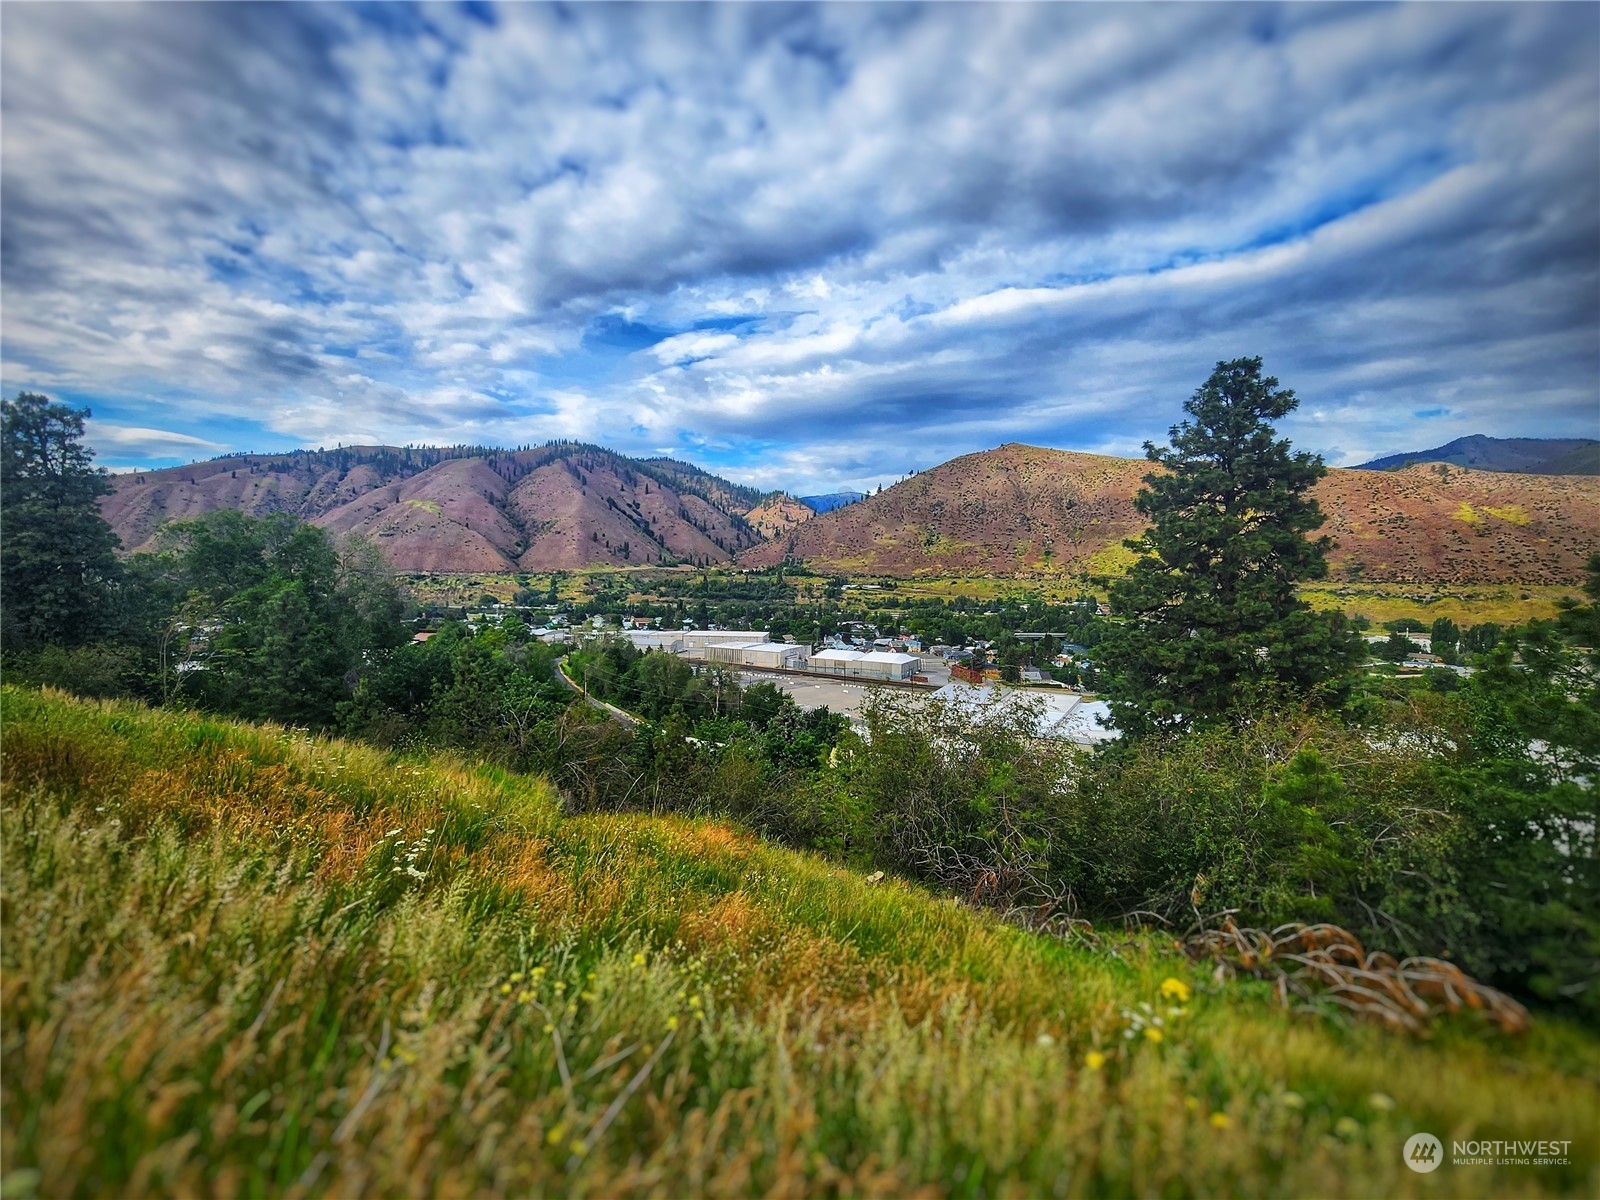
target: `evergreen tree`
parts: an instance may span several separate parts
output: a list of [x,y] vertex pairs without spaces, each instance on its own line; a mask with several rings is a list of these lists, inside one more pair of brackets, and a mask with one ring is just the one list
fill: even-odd
[[1291,698],[1343,677],[1360,653],[1360,643],[1347,632],[1342,614],[1315,613],[1296,594],[1298,582],[1325,577],[1330,538],[1308,538],[1325,520],[1309,489],[1327,472],[1320,458],[1276,438],[1273,423],[1298,405],[1293,393],[1262,373],[1259,357],[1223,362],[1184,406],[1190,418],[1170,430],[1170,448],[1145,443],[1146,457],[1164,470],[1146,475],[1135,505],[1152,523],[1141,537],[1125,543],[1141,555],[1126,576],[1111,587],[1111,607],[1126,623],[1097,656],[1108,680],[1115,723],[1132,736],[1212,719],[1275,698]]
[[0,647],[9,653],[45,645],[79,646],[103,633],[110,619],[112,590],[121,570],[114,553],[119,540],[98,510],[98,498],[113,491],[105,471],[91,466],[92,452],[81,445],[88,410],[51,403],[46,396],[22,392],[15,401],[0,402],[0,595]]

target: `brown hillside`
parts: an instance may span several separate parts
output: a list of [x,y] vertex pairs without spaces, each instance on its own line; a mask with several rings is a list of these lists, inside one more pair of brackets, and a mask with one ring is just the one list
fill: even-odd
[[[950,461],[854,505],[818,517],[739,557],[746,566],[772,565],[790,556],[817,570],[905,577],[968,574],[1016,575],[1045,571],[1110,572],[1128,559],[1120,544],[1145,524],[1131,503],[1149,463],[1012,444]],[[1340,543],[1332,556],[1335,577],[1398,581],[1567,583],[1580,579],[1587,554],[1600,548],[1600,481],[1589,477],[1516,475],[1426,464],[1395,472],[1333,470],[1315,492],[1329,519],[1324,529]]]
[[724,562],[761,539],[742,516],[757,493],[673,460],[636,461],[597,447],[560,444],[530,450],[353,448],[286,455],[232,457],[184,467],[114,476],[115,493],[102,501],[102,510],[128,550],[148,549],[161,523],[228,507],[259,515],[282,511],[339,532],[370,536],[397,570],[482,573],[568,569],[594,564]]
[[782,492],[776,492],[764,497],[761,503],[744,514],[745,521],[764,538],[769,539],[782,536],[796,526],[816,516],[815,511],[794,497]]

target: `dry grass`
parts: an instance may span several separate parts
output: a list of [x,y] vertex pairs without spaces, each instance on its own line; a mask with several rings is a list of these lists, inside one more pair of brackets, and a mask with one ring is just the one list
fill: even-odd
[[[793,854],[716,823],[615,816],[564,818],[546,784],[441,760],[411,761],[292,733],[5,690],[0,1162],[7,1195],[962,1195],[1476,1195],[1595,1191],[1600,1049],[1592,1035],[1543,1019],[1519,1041],[1446,1020],[1427,1041],[1282,1013],[1264,983],[1216,984],[1151,942],[1116,942],[1113,956],[1025,933],[892,880],[875,886],[816,857]],[[1572,1138],[1569,1167],[1405,1170],[1398,1147],[1417,1128],[1448,1137]],[[1174,1004],[1170,976],[1193,993],[1153,1039],[1142,1022]]]

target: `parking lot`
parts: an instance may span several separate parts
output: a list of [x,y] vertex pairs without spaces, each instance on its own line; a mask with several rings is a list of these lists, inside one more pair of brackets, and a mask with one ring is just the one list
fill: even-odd
[[876,685],[829,680],[789,674],[781,674],[747,669],[740,672],[742,684],[746,686],[761,682],[772,682],[792,695],[797,705],[805,711],[825,707],[836,713],[854,717],[865,694]]

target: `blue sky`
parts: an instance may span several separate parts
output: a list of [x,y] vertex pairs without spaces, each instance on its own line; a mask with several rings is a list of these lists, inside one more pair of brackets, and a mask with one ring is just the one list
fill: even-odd
[[1,6],[0,383],[91,406],[90,440],[107,466],[159,466],[234,451],[373,442],[522,444],[563,437],[688,458],[747,483],[805,491],[875,484],[1007,440],[1127,455],[1164,433],[1217,360],[1255,353],[1303,402],[1283,431],[1338,466],[1479,432],[1500,436],[1600,436],[1600,5],[934,5],[107,6],[12,3]]

